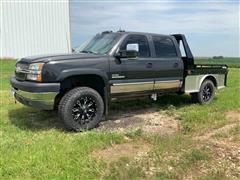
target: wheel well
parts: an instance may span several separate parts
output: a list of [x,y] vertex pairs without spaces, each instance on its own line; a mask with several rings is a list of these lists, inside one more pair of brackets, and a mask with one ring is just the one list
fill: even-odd
[[215,78],[216,77],[211,76],[207,76],[204,80],[211,80],[213,83],[216,88],[217,86],[217,82]]
[[57,106],[64,95],[67,92],[72,89],[76,87],[84,86],[92,88],[96,90],[101,96],[104,100],[104,89],[105,85],[104,81],[101,76],[95,75],[75,75],[77,76],[72,76],[67,78],[62,81],[61,82],[60,89],[60,93],[56,96],[55,101],[55,106]]

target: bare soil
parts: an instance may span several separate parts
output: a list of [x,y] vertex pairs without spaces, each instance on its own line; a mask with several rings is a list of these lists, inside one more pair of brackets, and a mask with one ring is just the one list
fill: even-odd
[[[204,175],[213,173],[218,174],[222,174],[223,179],[240,179],[240,142],[231,141],[231,138],[219,139],[213,136],[222,132],[227,133],[240,123],[240,109],[234,111],[230,111],[225,114],[227,119],[229,120],[229,124],[217,129],[211,129],[203,135],[193,137],[193,139],[200,143],[198,148],[208,148],[214,157],[209,161],[197,164],[189,171],[184,175],[183,179],[195,179]],[[176,117],[168,114],[164,111],[159,111],[153,108],[152,109],[128,111],[129,112],[112,112],[112,114],[108,120],[101,123],[98,129],[100,131],[124,131],[139,128],[146,133],[156,133],[160,135],[170,135],[180,130],[180,125]],[[129,138],[127,143],[119,144],[115,144],[105,149],[94,151],[91,155],[96,159],[101,159],[108,163],[117,161],[122,157],[126,157],[134,159],[141,159],[145,157],[148,158],[147,154],[153,148],[152,145],[142,140],[132,142]]]
[[175,116],[167,114],[165,111],[160,111],[156,109],[152,108],[151,109],[133,110],[132,110],[125,112],[121,111],[116,112],[116,111],[111,113],[107,121],[105,121],[101,122],[98,128],[99,131],[126,131],[136,129],[140,129],[144,132],[149,133],[156,133],[162,135],[169,135],[174,133],[180,129],[180,127],[179,122]]
[[[112,111],[108,118],[109,120],[101,122],[97,130],[100,131],[116,131],[120,132],[132,130],[141,129],[145,133],[155,133],[163,136],[170,135],[178,131],[180,126],[178,121],[176,117],[168,114],[164,111],[160,111],[154,108],[137,110],[121,111]],[[128,139],[129,142],[121,144],[116,144],[106,149],[95,151],[91,154],[97,159],[101,159],[107,162],[112,162],[117,160],[122,157],[135,158],[140,157],[150,151],[152,147],[152,145],[144,141],[140,140],[136,143],[137,142],[132,142]]]
[[[194,139],[199,141],[201,143],[199,143],[201,147],[208,148],[213,153],[214,159],[206,164],[199,167],[197,175],[194,171],[188,173],[186,177],[184,178],[189,179],[192,177],[200,176],[202,174],[208,174],[209,172],[222,173],[222,174],[227,177],[223,177],[224,180],[224,178],[235,179],[240,179],[240,142],[235,142],[231,141],[232,137],[228,138],[218,139],[220,138],[214,138],[214,134],[215,135],[219,133],[227,133],[233,128],[240,124],[240,109],[236,109],[238,110],[230,111],[225,114],[230,123],[218,129],[211,130],[203,135],[195,137]],[[220,169],[223,172],[219,172]]]
[[233,128],[238,124],[235,122],[231,124],[228,124],[218,129],[215,129],[208,132],[203,135],[195,137],[194,139],[196,140],[200,140],[202,141],[206,140],[210,140],[211,137],[218,133],[226,133],[231,129]]
[[233,121],[237,121],[240,122],[240,109],[238,109],[236,110],[228,111],[226,114],[226,118],[227,118]]

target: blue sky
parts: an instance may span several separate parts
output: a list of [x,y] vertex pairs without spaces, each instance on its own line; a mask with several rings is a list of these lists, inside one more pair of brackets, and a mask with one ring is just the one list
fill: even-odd
[[70,13],[72,46],[75,47],[87,40],[99,32],[110,30],[116,31],[120,28],[129,31],[150,32],[164,34],[181,33],[185,34],[192,50],[193,54],[196,56],[209,56],[220,55],[233,57],[240,56],[239,49],[239,1],[224,0],[220,1],[214,0],[190,0],[175,0],[163,1],[152,0],[148,1],[122,0],[113,1],[108,0],[102,1],[92,1],[70,0]]

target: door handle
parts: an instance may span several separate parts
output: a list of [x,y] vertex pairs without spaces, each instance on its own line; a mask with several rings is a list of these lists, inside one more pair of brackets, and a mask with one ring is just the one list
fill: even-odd
[[177,63],[178,62],[174,63],[174,67],[176,68],[180,65]]
[[148,68],[152,68],[153,64],[152,66],[152,63],[147,63],[146,66]]

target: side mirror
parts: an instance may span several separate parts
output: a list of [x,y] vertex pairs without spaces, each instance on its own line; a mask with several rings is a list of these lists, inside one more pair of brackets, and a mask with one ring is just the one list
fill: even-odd
[[138,44],[127,44],[126,49],[127,50],[120,50],[119,53],[117,53],[116,57],[121,58],[131,58],[133,59],[137,57],[138,56],[139,46]]
[[127,44],[126,49],[128,51],[134,51],[139,52],[139,45],[136,43],[132,44]]

